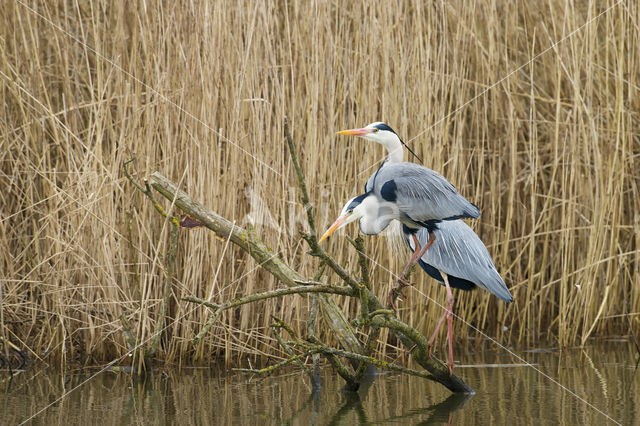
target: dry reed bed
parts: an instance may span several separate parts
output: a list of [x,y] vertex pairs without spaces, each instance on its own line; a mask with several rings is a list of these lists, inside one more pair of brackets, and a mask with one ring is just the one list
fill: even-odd
[[[293,2],[202,2],[174,5],[151,2],[34,3],[8,2],[0,12],[0,73],[3,113],[0,122],[0,261],[6,328],[11,341],[40,354],[62,355],[62,360],[86,353],[99,361],[127,353],[118,318],[123,313],[136,325],[139,339],[149,339],[157,318],[165,275],[168,227],[120,173],[122,162],[135,155],[139,177],[158,169],[219,213],[242,224],[252,219],[260,236],[282,257],[309,276],[317,265],[296,233],[304,219],[282,135],[283,118],[289,116],[323,230],[348,198],[358,193],[384,151],[365,142],[335,136],[335,131],[381,119],[391,124],[429,166],[442,173],[482,209],[483,217],[473,225],[490,250],[517,302],[505,306],[482,291],[458,295],[456,313],[479,329],[505,343],[531,345],[546,339],[565,345],[584,343],[590,336],[627,335],[640,310],[638,193],[640,36],[639,10],[634,2],[445,2]],[[303,326],[309,304],[303,297],[267,302],[226,313],[212,334],[194,349],[190,341],[210,312],[179,302],[183,296],[209,297],[217,301],[279,285],[247,256],[204,230],[182,233],[162,356],[169,362],[205,361],[222,355],[230,363],[241,353],[253,359],[278,352],[265,329],[274,313],[296,327]],[[417,291],[410,291],[399,315],[424,330],[433,328],[442,311],[432,300],[444,302],[444,290],[423,274],[416,274]],[[392,253],[385,237],[367,238],[379,294],[385,293],[408,253]],[[356,258],[342,237],[329,240],[329,249],[354,268]],[[460,320],[455,322],[457,335],[479,335]]]

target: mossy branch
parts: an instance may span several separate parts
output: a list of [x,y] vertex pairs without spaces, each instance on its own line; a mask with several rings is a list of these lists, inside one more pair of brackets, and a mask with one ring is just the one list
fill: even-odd
[[347,237],[349,242],[354,246],[358,255],[360,271],[361,271],[361,277],[360,281],[367,289],[371,289],[370,277],[370,273],[368,265],[368,258],[365,253],[364,246],[364,241],[362,237],[358,236],[354,241],[351,237]]
[[[388,370],[395,371],[435,381],[439,381],[433,375],[420,371],[408,368],[392,363],[379,360],[375,358],[330,347],[323,345],[305,345],[306,350],[302,353],[294,356],[274,365],[260,369],[234,369],[235,371],[252,372],[250,373],[265,374],[270,373],[293,362],[297,361],[313,354],[318,354],[341,357],[369,364]],[[350,375],[350,373],[345,372],[345,374]]]
[[302,194],[301,200],[307,213],[307,219],[311,231],[311,235],[315,240],[316,236],[315,220],[314,218],[312,205],[311,205],[302,169],[299,164],[298,159],[293,140],[290,130],[288,120],[286,117],[284,123],[284,131],[291,158],[295,169],[298,181]]
[[260,293],[253,294],[233,299],[223,304],[216,304],[194,297],[184,297],[182,300],[203,305],[215,310],[216,311],[221,311],[240,306],[246,304],[268,299],[280,297],[287,295],[313,293],[328,293],[337,294],[345,296],[354,296],[354,292],[350,287],[320,284],[316,285],[304,285],[286,288],[281,288]]
[[[279,330],[284,328],[289,334],[289,335],[298,340],[294,333],[292,329],[287,325],[279,318],[272,316],[275,322],[271,326],[273,332],[276,339],[280,345],[290,357],[294,357],[295,354],[287,342],[284,341],[281,336]],[[310,377],[313,381],[313,374],[310,369],[306,366],[302,360],[298,360],[297,363]]]
[[358,288],[358,282],[336,261],[322,249],[317,240],[317,235],[312,205],[310,204],[309,197],[303,171],[299,163],[297,153],[290,130],[288,121],[285,117],[284,130],[285,137],[288,146],[290,155],[296,172],[297,181],[302,193],[301,200],[306,211],[308,224],[311,232],[300,234],[310,247],[310,254],[321,259],[323,263],[333,269],[343,281],[354,288]]
[[279,363],[260,369],[235,368],[231,371],[248,372],[248,373],[265,374],[270,373],[278,369],[288,365],[294,362],[298,362],[307,357],[314,354],[321,353],[317,350],[309,350],[309,351],[296,355],[286,359]]

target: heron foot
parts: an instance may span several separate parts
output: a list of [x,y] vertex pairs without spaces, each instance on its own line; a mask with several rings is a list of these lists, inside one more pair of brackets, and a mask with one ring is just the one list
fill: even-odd
[[397,312],[397,308],[394,301],[398,296],[402,296],[401,290],[400,292],[397,286],[389,292],[388,301],[388,306],[395,312]]
[[413,286],[413,284],[403,277],[399,277],[397,281],[397,288],[402,287],[402,288],[406,287]]
[[[397,278],[396,286],[390,291],[388,299],[389,305],[394,311],[397,311],[394,300],[399,297],[404,298],[403,289],[414,285],[403,277]],[[398,299],[401,300],[403,299]]]

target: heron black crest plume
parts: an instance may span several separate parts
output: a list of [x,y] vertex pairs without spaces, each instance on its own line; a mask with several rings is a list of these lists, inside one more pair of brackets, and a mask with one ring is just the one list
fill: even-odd
[[420,164],[423,164],[423,162],[421,158],[415,154],[407,144],[401,139],[401,142],[414,157],[418,160]]
[[[398,135],[398,138],[404,147],[418,160],[420,164],[424,164],[422,160]],[[374,127],[380,130],[384,130],[389,131],[397,135],[397,134],[390,126],[385,123],[380,123],[374,126]]]

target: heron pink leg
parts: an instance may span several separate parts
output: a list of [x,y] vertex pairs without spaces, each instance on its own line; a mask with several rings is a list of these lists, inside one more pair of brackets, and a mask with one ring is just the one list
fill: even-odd
[[401,273],[401,278],[404,278],[407,272],[411,265],[415,263],[419,258],[421,258],[424,253],[422,250],[421,245],[416,235],[417,234],[412,234],[412,237],[414,241],[415,247],[414,251],[408,263],[403,270],[402,275]]
[[449,284],[447,275],[441,271],[440,272],[443,277],[448,297],[448,305],[443,315],[440,319],[433,334],[428,342],[429,348],[429,355],[431,354],[432,348],[433,343],[440,328],[445,318],[447,318],[448,326],[448,347],[449,357],[448,366],[451,374],[452,374],[453,364],[452,334],[452,310],[454,303],[454,298]]
[[420,244],[416,234],[412,234],[412,237],[416,246],[414,253],[411,258],[409,262],[404,269],[401,277],[403,278],[406,274],[409,268],[419,259],[420,259],[433,244],[435,241],[436,237],[434,233],[430,231],[428,243],[420,250]]
[[434,233],[430,232],[429,236],[429,240],[425,246],[421,248],[420,243],[415,233],[411,235],[414,241],[415,248],[413,253],[408,264],[404,268],[402,273],[398,279],[396,287],[392,289],[389,295],[389,305],[395,310],[396,308],[394,302],[393,303],[394,296],[400,287],[405,287],[411,285],[408,281],[405,280],[406,273],[413,264],[424,255],[424,254],[434,243],[436,238]]

